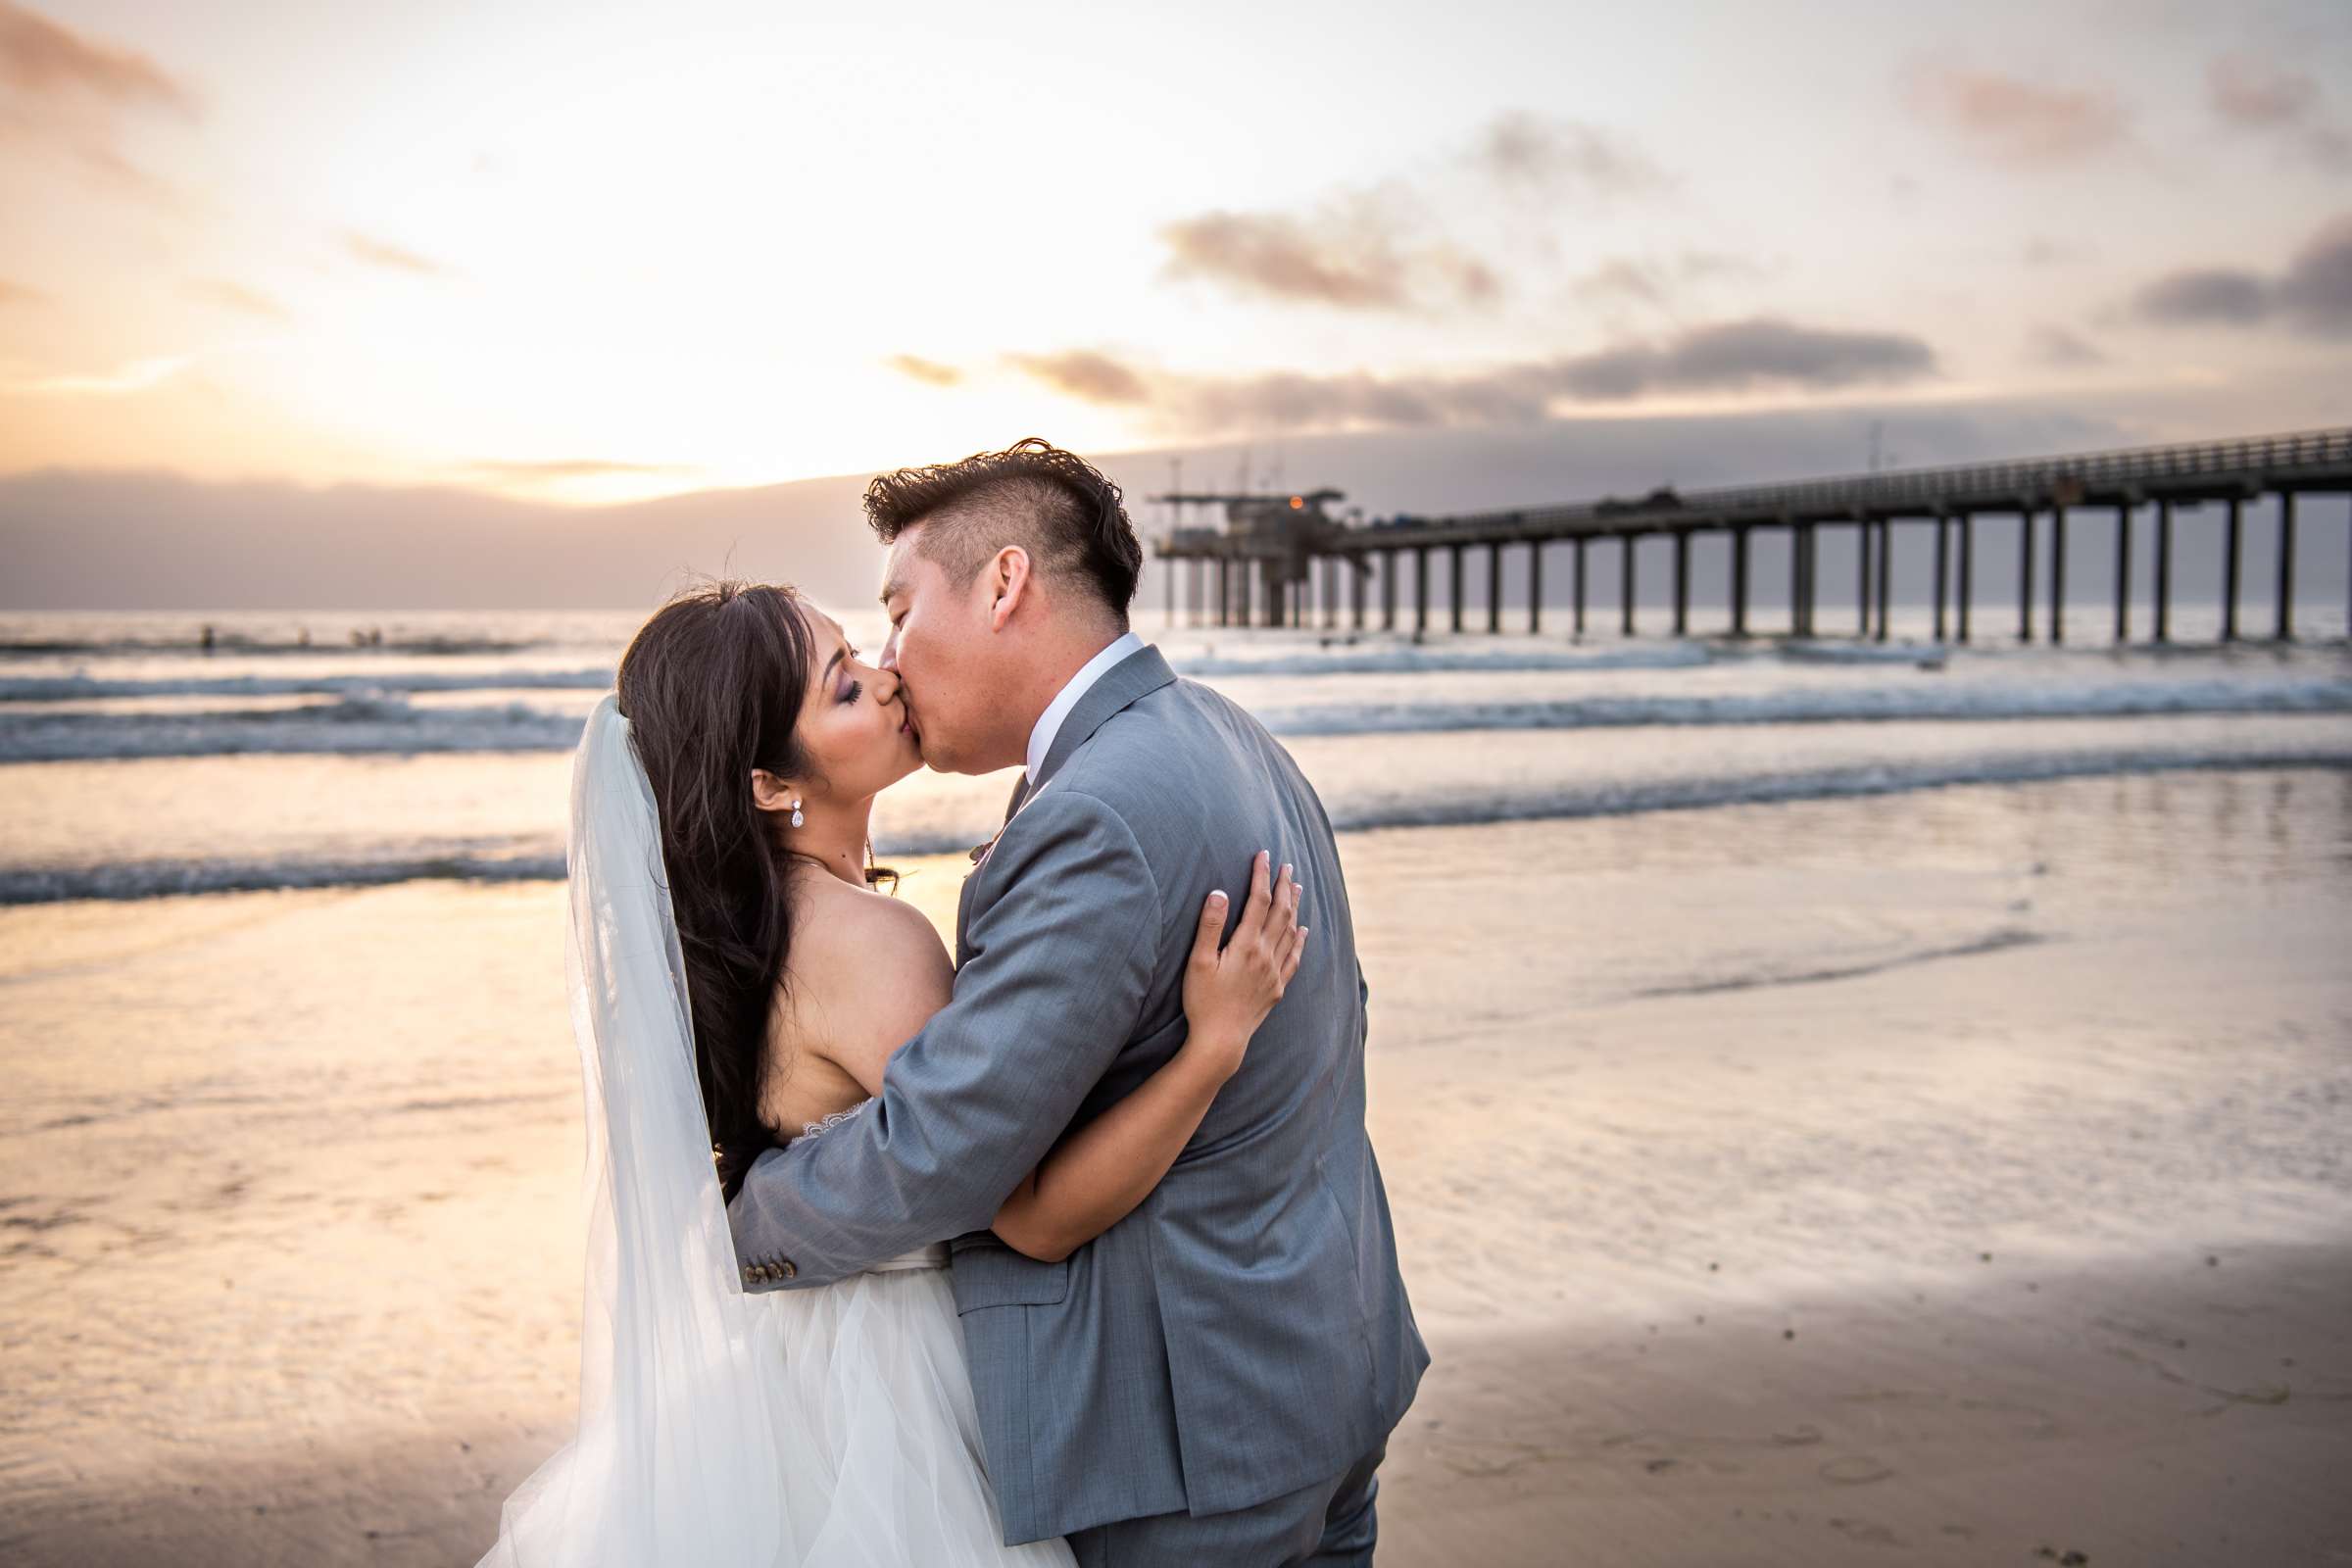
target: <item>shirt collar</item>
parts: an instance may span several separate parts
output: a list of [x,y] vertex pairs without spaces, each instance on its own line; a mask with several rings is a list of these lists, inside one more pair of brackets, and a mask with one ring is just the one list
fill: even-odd
[[1031,782],[1037,780],[1062,723],[1092,686],[1119,662],[1146,647],[1139,635],[1130,630],[1097,653],[1066,684],[1039,717],[1029,739],[1026,756],[1026,770]]

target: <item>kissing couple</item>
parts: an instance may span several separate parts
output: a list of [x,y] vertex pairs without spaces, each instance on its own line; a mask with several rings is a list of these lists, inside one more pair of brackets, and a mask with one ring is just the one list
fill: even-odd
[[[674,599],[639,630],[582,738],[571,784],[569,992],[587,1087],[589,1229],[577,1434],[509,1498],[487,1565],[1118,1565],[1370,1563],[1379,1462],[1428,1362],[1399,1275],[1387,1200],[1365,1126],[1366,999],[1341,863],[1326,812],[1289,754],[1238,705],[1175,673],[1127,624],[1144,554],[1115,485],[1078,457],[1038,441],[875,478],[863,504],[881,544],[888,643],[870,664],[834,620],[788,587],[720,583]],[[962,885],[954,963],[926,918],[871,863],[868,821],[877,795],[920,766],[968,775],[1025,766],[1004,821]]]

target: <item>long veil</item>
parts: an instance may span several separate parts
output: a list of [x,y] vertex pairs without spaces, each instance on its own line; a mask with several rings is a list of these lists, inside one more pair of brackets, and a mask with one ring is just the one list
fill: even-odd
[[589,719],[572,771],[567,978],[585,1087],[588,1241],[577,1434],[508,1498],[498,1539],[480,1568],[772,1564],[785,1538],[776,1437],[763,1381],[776,1375],[761,1348],[757,1301],[743,1292],[696,1075],[685,970],[662,863],[655,800],[615,699],[608,694]]

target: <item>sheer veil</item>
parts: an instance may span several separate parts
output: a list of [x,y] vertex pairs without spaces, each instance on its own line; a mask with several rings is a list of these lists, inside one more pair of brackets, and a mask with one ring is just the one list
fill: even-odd
[[699,1091],[683,960],[664,875],[655,801],[625,719],[609,694],[590,717],[572,768],[567,982],[585,1087],[588,1239],[577,1434],[507,1500],[499,1539],[480,1568],[550,1568],[554,1565],[766,1564],[776,1561],[787,1535],[767,1380],[775,1376],[756,1301],[743,1292]]

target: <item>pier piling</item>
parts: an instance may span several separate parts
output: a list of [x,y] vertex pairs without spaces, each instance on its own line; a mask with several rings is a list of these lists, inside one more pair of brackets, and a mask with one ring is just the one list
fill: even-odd
[[2019,641],[2029,645],[2033,640],[2033,604],[2034,593],[2035,538],[2034,512],[2030,506],[2020,510],[2019,614]]
[[1637,558],[1636,551],[1638,536],[1630,533],[1621,536],[1621,635],[1630,638],[1636,634],[1635,613]]
[[1689,599],[1690,534],[1686,530],[1673,534],[1674,583],[1673,587],[1674,632],[1677,637],[1687,636],[1689,627]]
[[1872,568],[1876,530],[1871,522],[1866,519],[1857,523],[1856,539],[1857,551],[1857,609],[1858,614],[1857,637],[1868,638],[1872,628]]
[[2118,646],[2128,641],[2130,620],[2130,591],[2132,550],[2132,508],[2128,502],[2117,507],[2115,592],[2115,640]]
[[2169,641],[2173,536],[2173,502],[2167,497],[2157,502],[2153,594],[2154,639],[2159,645]]
[[1732,598],[1732,632],[1737,637],[1744,637],[1747,632],[1748,576],[1749,568],[1749,528],[1736,526],[1732,531],[1731,594]]
[[2240,593],[2240,576],[2242,562],[2242,498],[2233,494],[2228,499],[2225,536],[2222,640],[2228,642],[2236,640],[2238,633],[2237,610]]
[[2052,543],[2049,638],[2053,645],[2062,644],[2064,639],[2064,614],[2068,535],[2067,531],[2068,508],[2062,504],[2052,508]]
[[1790,581],[1789,586],[1789,633],[1793,638],[1809,634],[1806,619],[1806,558],[1804,530],[1802,524],[1791,524],[1789,531]]
[[1934,521],[1933,596],[1934,600],[1933,640],[1939,645],[1946,641],[1946,604],[1948,588],[1948,519],[1938,515]]
[[2278,641],[2286,641],[2292,638],[2292,609],[2296,537],[2295,492],[2284,491],[2279,494],[2278,554],[2275,635]]
[[1876,563],[1876,641],[1886,643],[1889,636],[1889,612],[1891,593],[1891,566],[1892,519],[1881,519],[1878,524],[1880,540]]
[[1956,607],[1956,636],[1958,642],[1965,645],[1970,641],[1973,589],[1975,521],[1973,514],[1964,512],[1958,517],[1958,558]]
[[1587,537],[1580,535],[1573,540],[1573,563],[1574,574],[1573,597],[1573,635],[1581,640],[1586,631],[1586,617],[1588,571]]

